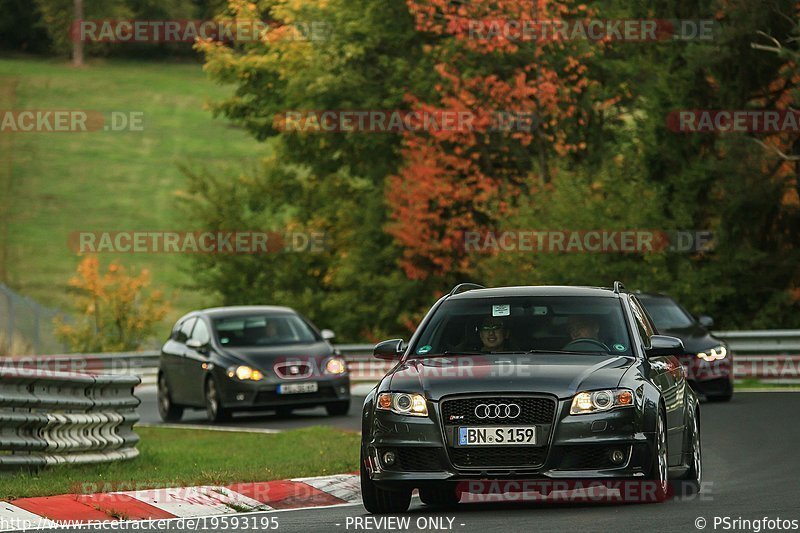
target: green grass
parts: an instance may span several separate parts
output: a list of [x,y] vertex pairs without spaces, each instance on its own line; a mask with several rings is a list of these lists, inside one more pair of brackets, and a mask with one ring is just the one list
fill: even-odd
[[262,481],[353,472],[358,470],[360,434],[320,426],[273,434],[242,433],[145,427],[135,429],[142,439],[139,445],[140,455],[136,459],[103,465],[67,466],[55,466],[36,473],[19,473],[0,478],[0,499],[76,493],[106,492],[116,490],[137,490],[147,488],[193,486],[205,484],[224,485],[239,482]]
[[[0,134],[0,184],[11,179],[10,212],[0,214],[8,219],[8,281],[12,287],[46,305],[70,309],[67,283],[79,260],[66,244],[71,232],[83,230],[156,230],[195,229],[191,222],[176,212],[176,192],[183,188],[184,179],[179,164],[235,174],[267,154],[269,148],[220,118],[215,120],[204,104],[227,97],[233,88],[217,86],[207,79],[199,64],[99,61],[79,70],[61,62],[26,58],[0,59],[0,92],[0,108],[33,109],[74,109],[99,111],[107,115],[112,111],[144,111],[144,132],[24,133]],[[174,310],[167,322],[193,307],[212,303],[205,294],[186,289],[191,280],[191,262],[178,254],[100,254],[104,264],[113,258],[128,266],[150,269],[155,283],[174,293]],[[16,89],[10,92],[11,81],[16,79]]]
[[800,384],[796,383],[767,383],[754,379],[745,379],[735,381],[735,390],[761,389],[782,390],[800,390]]

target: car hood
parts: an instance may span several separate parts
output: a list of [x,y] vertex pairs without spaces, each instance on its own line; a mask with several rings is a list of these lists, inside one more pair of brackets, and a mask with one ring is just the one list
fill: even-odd
[[332,354],[332,349],[327,342],[316,342],[307,344],[284,345],[264,347],[227,347],[220,350],[225,354],[249,366],[265,371],[271,370],[275,363],[292,361],[303,362],[314,361],[319,369],[323,360]]
[[682,340],[686,349],[691,355],[724,344],[724,342],[710,334],[708,330],[698,324],[684,328],[677,328],[658,330],[663,334],[676,337]]
[[518,355],[488,354],[486,355],[425,358],[410,358],[397,367],[391,376],[390,390],[413,392],[422,392],[430,399],[437,400],[446,395],[455,394],[525,392],[536,392],[552,394],[560,398],[572,397],[577,391],[617,387],[625,371],[636,361],[631,357],[594,355],[552,354]]

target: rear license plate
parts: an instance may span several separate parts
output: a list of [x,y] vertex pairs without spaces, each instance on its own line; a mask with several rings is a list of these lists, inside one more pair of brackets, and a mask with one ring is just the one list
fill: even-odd
[[278,385],[277,392],[279,394],[313,393],[318,391],[318,382],[306,382],[304,383],[300,383],[282,384]]
[[488,426],[484,427],[458,427],[458,442],[459,446],[478,446],[482,445],[501,446],[526,445],[529,446],[537,444],[536,437],[536,426]]

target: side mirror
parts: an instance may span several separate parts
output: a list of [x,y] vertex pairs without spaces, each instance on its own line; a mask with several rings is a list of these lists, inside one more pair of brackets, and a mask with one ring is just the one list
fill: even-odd
[[185,342],[186,346],[201,353],[206,353],[208,348],[208,344],[204,344],[200,341],[196,339],[191,338]]
[[651,347],[645,350],[648,358],[683,355],[687,353],[683,343],[679,338],[662,335],[653,335],[650,338]]
[[322,330],[321,331],[321,335],[324,340],[331,340],[335,338],[335,334],[332,330],[328,329],[324,329]]
[[398,359],[402,356],[404,349],[404,340],[400,339],[394,339],[381,342],[376,345],[373,350],[373,356],[379,359],[386,360],[394,360]]
[[714,325],[714,321],[712,317],[705,315],[701,315],[697,317],[698,319],[698,323],[702,326],[707,329],[711,329]]

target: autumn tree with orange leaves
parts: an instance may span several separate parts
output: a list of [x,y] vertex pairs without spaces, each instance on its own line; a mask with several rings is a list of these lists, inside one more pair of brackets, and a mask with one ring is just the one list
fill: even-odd
[[596,84],[588,75],[586,62],[605,46],[603,42],[567,41],[557,38],[538,38],[512,29],[535,26],[539,21],[569,19],[577,23],[592,15],[587,6],[564,0],[523,0],[492,2],[451,2],[447,0],[407,0],[419,31],[432,37],[433,43],[426,52],[434,58],[438,80],[434,94],[407,96],[414,110],[432,113],[464,112],[474,117],[471,127],[408,132],[404,135],[403,164],[398,175],[389,178],[386,190],[387,203],[393,207],[389,231],[403,247],[402,267],[411,279],[469,273],[473,266],[463,248],[464,231],[490,229],[514,211],[519,198],[550,184],[557,168],[552,161],[579,158],[586,147],[593,113],[602,103],[600,92],[591,90]]
[[97,257],[86,257],[78,264],[77,275],[68,282],[76,296],[76,305],[79,315],[73,323],[58,319],[56,334],[70,346],[71,350],[77,352],[112,352],[136,350],[154,331],[154,326],[162,320],[169,309],[160,290],[150,290],[150,274],[146,269],[137,275],[129,273],[125,267],[113,261],[103,273]]
[[[795,136],[694,134],[668,129],[666,117],[680,109],[745,109],[791,106],[796,83],[791,58],[750,47],[762,32],[788,47],[798,44],[792,37],[797,8],[795,0],[776,0],[768,6],[748,0],[578,2],[571,0],[258,0],[228,0],[222,16],[276,21],[277,26],[260,39],[237,43],[197,42],[214,81],[235,86],[232,95],[211,108],[268,144],[270,155],[258,171],[230,177],[197,174],[188,181],[185,213],[195,224],[212,229],[277,224],[317,228],[328,233],[330,247],[326,255],[242,256],[209,255],[196,258],[197,286],[217,292],[226,304],[248,303],[256,298],[293,306],[349,341],[408,336],[435,298],[464,280],[491,285],[539,283],[605,285],[622,278],[629,286],[672,293],[693,311],[715,315],[723,328],[798,327],[799,214],[796,191],[797,164],[776,152],[795,157]],[[717,246],[713,253],[477,255],[464,251],[464,231],[630,229],[713,230]],[[711,41],[674,40],[667,35],[653,42],[524,37],[505,30],[547,20],[670,19],[713,20],[720,26]],[[472,117],[470,128],[407,129],[401,133],[290,131],[279,127],[288,111],[401,110],[437,116],[462,113]],[[302,21],[316,21],[331,29],[329,37],[304,39]]]

